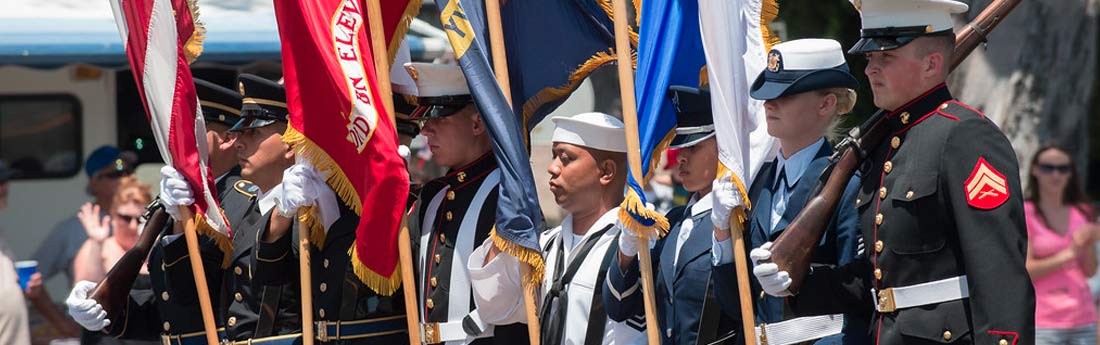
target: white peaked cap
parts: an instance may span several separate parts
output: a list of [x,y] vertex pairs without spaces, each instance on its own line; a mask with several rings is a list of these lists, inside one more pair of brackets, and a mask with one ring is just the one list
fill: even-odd
[[417,97],[437,97],[448,96],[469,95],[470,93],[465,77],[460,67],[454,65],[412,62],[410,63],[405,63],[404,67],[415,82],[418,93]]
[[927,32],[935,32],[953,29],[954,24],[951,14],[966,12],[969,8],[967,4],[951,0],[852,0],[853,5],[861,12],[862,29],[875,29],[893,27],[930,26]]
[[779,51],[782,57],[782,70],[813,70],[831,68],[845,64],[844,54],[842,50],[839,42],[829,39],[800,39],[791,41],[780,43],[773,46],[772,50]]
[[567,117],[556,117],[552,119],[556,126],[551,141],[571,144],[589,148],[612,152],[627,153],[625,126],[622,121],[610,115],[596,112],[583,113]]

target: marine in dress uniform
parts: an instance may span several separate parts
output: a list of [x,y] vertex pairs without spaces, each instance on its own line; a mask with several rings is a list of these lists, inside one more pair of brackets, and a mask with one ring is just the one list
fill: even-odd
[[[753,207],[746,230],[749,248],[760,247],[776,239],[805,206],[820,175],[829,164],[833,150],[822,134],[830,130],[828,123],[849,110],[837,108],[816,131],[792,133],[778,128],[790,123],[777,123],[768,132],[776,136],[783,147],[776,158],[762,166],[748,191]],[[757,100],[772,101],[809,92],[833,89],[855,90],[859,84],[849,72],[840,44],[834,40],[820,39],[802,39],[777,44],[769,53],[769,66],[757,76],[749,95]],[[869,314],[865,313],[838,314],[796,318],[783,298],[765,295],[755,278],[751,283],[758,337],[764,342],[776,344],[810,341],[821,343],[865,344]],[[857,259],[862,241],[855,204],[860,178],[856,175],[848,183],[811,260],[812,266],[831,267],[847,264]],[[716,262],[716,287],[723,291],[736,291],[737,285],[729,238],[722,243],[715,242]],[[740,302],[735,294],[722,294],[719,299],[727,312],[738,313]],[[778,103],[764,106],[770,112],[791,108],[790,103]],[[789,114],[803,118],[788,117],[777,120],[817,119],[816,114]],[[790,143],[810,142],[806,146],[784,153]],[[834,106],[840,107],[839,95],[834,95],[838,100]]]
[[[299,342],[301,326],[299,288],[295,281],[274,283],[261,281],[258,254],[261,230],[268,226],[273,206],[259,203],[262,192],[261,187],[251,181],[242,180],[233,185],[233,194],[248,201],[248,206],[241,221],[233,226],[234,251],[229,268],[224,271],[221,301],[223,314],[220,318],[226,328],[227,339],[231,341],[260,344],[290,344]],[[285,92],[282,86],[254,75],[242,74],[238,86],[244,97],[241,106],[241,119],[229,130],[240,136],[243,131],[269,126],[279,122],[286,123],[288,114],[285,102]]]
[[[737,321],[721,312],[712,278],[711,247],[712,230],[710,189],[718,166],[717,150],[709,90],[684,86],[672,86],[668,93],[677,111],[677,129],[669,149],[709,150],[713,152],[693,153],[685,160],[686,152],[680,151],[681,169],[685,169],[689,159],[693,167],[706,165],[709,171],[688,171],[703,182],[702,190],[693,190],[694,195],[687,205],[675,208],[666,215],[671,225],[668,235],[657,241],[652,253],[656,292],[658,320],[663,344],[709,344],[734,330]],[[633,317],[644,316],[639,266],[631,253],[627,269],[622,270],[624,253],[616,256],[608,271],[603,293],[603,301],[609,318],[618,321],[626,321]],[[633,236],[620,236],[620,248],[627,247],[626,241],[637,241]]]
[[[488,136],[469,91],[460,67],[440,64],[410,63],[405,66],[416,82],[418,91],[417,106],[409,118],[424,123],[420,134],[426,137],[433,154],[433,160],[449,169],[445,175],[425,183],[421,188],[414,214],[409,220],[414,253],[417,259],[418,282],[417,291],[425,343],[468,344],[527,344],[527,326],[516,321],[488,318],[479,305],[475,304],[467,263],[474,248],[486,240],[495,225],[500,175]],[[480,126],[480,134],[469,130],[475,125]]]
[[[297,207],[286,207],[288,200],[306,198],[313,200],[319,208],[318,221],[323,228],[312,231],[324,231],[323,240],[311,243],[310,251],[314,325],[303,326],[315,328],[316,342],[326,344],[399,344],[408,342],[401,290],[390,296],[381,296],[364,284],[355,274],[349,250],[354,244],[359,218],[351,209],[339,201],[318,172],[305,162],[287,167],[273,187],[263,188],[256,197],[260,218],[256,227],[254,252],[247,254],[254,268],[249,272],[253,288],[262,288],[265,295],[259,300],[264,306],[257,328],[270,316],[266,295],[270,289],[283,296],[298,296],[300,287],[298,239],[302,234],[298,228]],[[276,125],[275,133],[280,134],[285,130],[277,126],[286,126],[285,92],[282,86],[270,81],[258,79],[244,86],[246,107],[250,98],[266,111],[246,112],[234,130],[253,130]],[[278,330],[287,330],[300,323],[300,302],[296,298],[280,300],[273,327]],[[297,182],[307,177],[312,184],[304,187],[300,184],[289,186],[292,176]],[[278,146],[256,146],[257,157],[271,153],[262,151]],[[291,337],[271,337],[280,342],[299,341]],[[286,226],[273,225],[275,218],[281,219]],[[256,144],[243,142],[243,146]],[[284,309],[282,301],[288,302]]]
[[[618,213],[626,178],[626,142],[623,122],[609,115],[600,113],[585,113],[567,117],[559,117],[552,119],[557,126],[553,134],[555,158],[549,167],[551,189],[557,203],[569,213],[559,226],[541,233],[540,241],[547,268],[541,286],[540,320],[542,344],[631,344],[644,342],[644,320],[637,316],[621,323],[611,320],[605,311],[602,295],[605,278],[618,251]],[[494,250],[492,241],[482,243],[472,255],[469,263],[478,305],[493,306],[490,317],[498,319],[524,319],[520,264],[517,258]],[[509,301],[502,306],[500,301]]]
[[[856,202],[864,237],[868,242],[868,258],[837,268],[814,268],[806,278],[799,294],[788,300],[796,313],[815,314],[873,307],[872,339],[879,344],[919,344],[950,343],[1004,345],[1034,343],[1034,291],[1025,268],[1026,235],[1017,160],[1011,145],[995,124],[981,113],[954,99],[944,82],[950,59],[953,38],[951,13],[964,13],[968,5],[950,0],[866,0],[862,2],[863,38],[848,52],[865,55],[869,61],[867,71],[878,106],[889,111],[885,119],[889,135],[881,145],[870,150],[861,171],[864,177]],[[923,66],[932,72],[897,74],[906,64]],[[891,83],[903,77],[913,85]],[[905,94],[916,94],[905,99],[892,99]]]

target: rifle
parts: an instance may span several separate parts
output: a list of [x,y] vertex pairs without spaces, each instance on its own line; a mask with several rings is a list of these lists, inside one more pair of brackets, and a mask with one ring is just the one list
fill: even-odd
[[142,232],[134,246],[126,251],[118,261],[97,285],[90,297],[102,306],[109,320],[120,322],[125,318],[125,313],[131,289],[143,263],[148,256],[158,237],[166,227],[169,218],[158,198],[147,207],[142,217],[146,222]]
[[[852,129],[846,138],[836,145],[836,151],[830,159],[830,165],[823,171],[811,192],[812,196],[801,211],[792,222],[774,242],[771,248],[771,259],[780,269],[788,272],[792,281],[788,289],[792,294],[798,292],[808,271],[813,252],[840,200],[848,182],[866,158],[866,154],[882,144],[887,136],[885,116],[888,112],[880,109],[860,126]],[[999,24],[1003,18],[1017,6],[1021,0],[993,0],[974,20],[969,23],[957,34],[954,58],[949,69],[954,70],[979,44],[985,42],[989,32]]]

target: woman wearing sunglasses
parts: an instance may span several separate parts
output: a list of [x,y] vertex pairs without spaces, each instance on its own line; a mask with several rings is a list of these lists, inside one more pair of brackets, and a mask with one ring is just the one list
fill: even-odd
[[[88,240],[83,244],[74,261],[74,276],[76,281],[100,281],[111,267],[120,259],[122,255],[136,243],[142,215],[146,206],[151,202],[150,187],[131,176],[119,178],[118,187],[111,205],[108,216],[100,218],[99,205],[88,203],[83,206],[78,216],[88,235]],[[148,274],[146,267],[142,266],[141,274]]]
[[1056,146],[1047,146],[1038,150],[1031,160],[1024,207],[1029,240],[1026,265],[1035,288],[1036,302],[1036,344],[1096,344],[1096,307],[1086,280],[1097,272],[1096,242],[1100,237],[1100,229],[1095,222],[1094,214],[1089,206],[1081,189],[1075,165],[1068,151]]

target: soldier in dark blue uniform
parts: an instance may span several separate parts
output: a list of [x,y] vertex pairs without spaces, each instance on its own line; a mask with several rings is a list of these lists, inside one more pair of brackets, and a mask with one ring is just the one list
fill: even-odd
[[[710,344],[740,325],[732,318],[721,312],[712,278],[711,242],[712,230],[710,192],[718,171],[718,156],[709,91],[685,86],[671,86],[668,94],[677,109],[677,123],[676,134],[669,147],[681,150],[678,156],[679,172],[685,188],[694,193],[689,204],[673,209],[667,214],[671,227],[667,236],[658,241],[652,251],[658,318],[663,344]],[[624,322],[635,316],[644,315],[639,267],[636,260],[637,239],[630,230],[622,230],[619,241],[620,254],[616,255],[609,267],[602,297],[607,316],[615,321]]]
[[[965,13],[968,6],[952,0],[863,0],[863,38],[848,52],[867,56],[866,70],[877,106],[890,112],[885,117],[888,135],[881,145],[870,150],[861,171],[864,178],[855,204],[859,212],[864,239],[868,242],[868,258],[835,268],[815,268],[807,275],[799,294],[787,299],[796,313],[808,315],[874,309],[871,336],[876,344],[925,344],[948,343],[1004,345],[1034,343],[1034,291],[1025,268],[1026,236],[1017,158],[1009,141],[995,124],[978,111],[954,99],[944,83],[955,50],[951,13]],[[789,281],[786,272],[755,272],[769,294],[784,295]]]
[[[316,239],[310,248],[314,325],[302,325],[315,328],[316,341],[327,344],[399,344],[408,342],[404,306],[400,289],[391,296],[381,296],[364,284],[355,274],[349,250],[353,245],[359,218],[351,209],[339,201],[316,169],[304,162],[295,164],[295,152],[280,139],[288,124],[284,90],[281,85],[243,74],[245,109],[242,120],[230,130],[240,132],[235,144],[242,159],[242,172],[261,188],[257,196],[260,217],[252,234],[256,240],[253,252],[249,253],[251,288],[264,290],[261,299],[264,308],[256,327],[265,327],[265,319],[273,319],[275,330],[287,329],[292,325],[300,324],[299,311],[301,307],[296,298],[289,301],[286,297],[299,295],[298,222],[294,221],[303,200],[309,200],[320,209],[317,222],[324,228],[312,230],[311,238]],[[268,309],[268,293],[271,289],[284,296],[277,309]],[[282,301],[293,302],[285,307]],[[258,343],[254,334],[252,344]],[[250,103],[257,107],[250,111]]]

